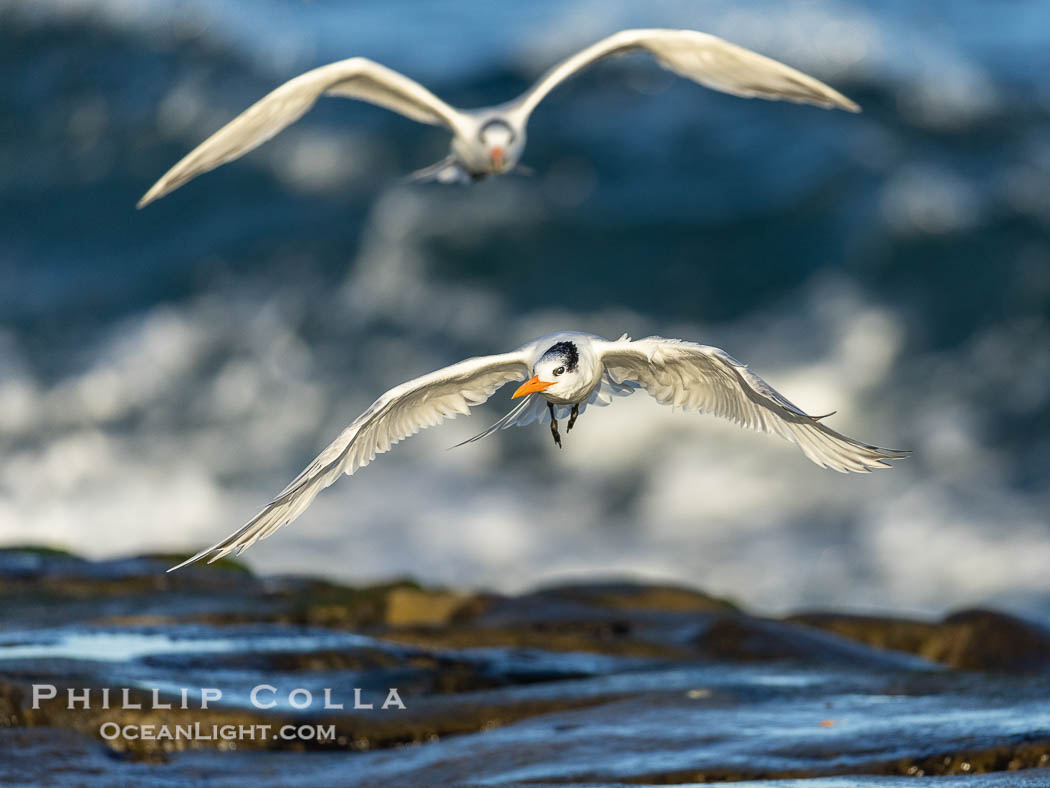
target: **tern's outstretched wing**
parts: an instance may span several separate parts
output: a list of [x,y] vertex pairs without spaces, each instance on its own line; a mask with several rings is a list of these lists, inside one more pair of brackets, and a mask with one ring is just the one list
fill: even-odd
[[774,434],[798,444],[805,455],[816,464],[841,472],[868,472],[871,468],[890,467],[886,460],[903,458],[908,452],[880,448],[858,442],[831,429],[793,404],[745,366],[718,348],[672,339],[651,337],[636,341],[625,339],[601,345],[603,362],[615,378],[638,381],[659,403],[708,413],[728,419],[744,427]]
[[406,437],[460,414],[468,414],[470,406],[482,403],[507,382],[526,380],[532,359],[531,346],[527,346],[507,354],[472,358],[402,384],[385,393],[352,423],[269,504],[245,525],[221,541],[174,567],[171,571],[210,555],[209,563],[232,553],[240,553],[261,538],[265,538],[300,515],[322,489],[330,485],[343,473],[350,475]]
[[240,114],[193,150],[156,182],[137,204],[140,209],[197,176],[239,157],[268,140],[304,115],[323,94],[357,99],[378,105],[423,123],[446,126],[454,132],[465,116],[413,80],[368,59],[355,57],[316,68],[286,82]]
[[822,82],[784,64],[709,34],[690,30],[636,29],[620,31],[578,52],[549,71],[525,94],[518,98],[514,110],[525,121],[539,102],[557,85],[599,60],[614,55],[643,50],[649,52],[663,67],[709,88],[743,97],[757,97],[859,111],[858,105]]

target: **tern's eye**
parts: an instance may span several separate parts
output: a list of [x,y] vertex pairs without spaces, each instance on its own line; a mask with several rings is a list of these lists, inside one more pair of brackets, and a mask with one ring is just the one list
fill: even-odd
[[565,369],[564,365],[560,367],[556,368],[553,373],[555,376],[559,376],[564,373]]

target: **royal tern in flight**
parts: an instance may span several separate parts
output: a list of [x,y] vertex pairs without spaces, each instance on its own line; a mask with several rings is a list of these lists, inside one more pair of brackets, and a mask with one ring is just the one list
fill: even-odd
[[525,147],[527,122],[534,109],[551,90],[581,70],[608,56],[643,50],[652,55],[661,66],[709,88],[743,97],[759,97],[857,111],[860,107],[831,87],[786,65],[706,33],[691,30],[639,29],[620,31],[580,51],[552,69],[519,98],[500,105],[470,110],[453,108],[412,79],[363,57],[355,57],[315,68],[281,85],[204,141],[160,178],[137,204],[141,208],[201,174],[237,158],[260,145],[303,116],[323,94],[357,99],[378,105],[423,123],[445,126],[453,135],[450,156],[412,175],[414,179],[459,183],[515,170]]
[[606,406],[614,396],[625,396],[642,387],[660,403],[720,416],[747,428],[772,433],[797,444],[813,463],[841,472],[868,472],[908,453],[862,444],[829,428],[817,417],[809,416],[723,350],[686,341],[655,336],[633,341],[625,335],[615,342],[587,333],[566,331],[540,337],[509,353],[471,358],[401,384],[385,393],[354,421],[267,506],[239,530],[173,568],[177,569],[211,554],[210,562],[241,551],[298,517],[322,489],[332,484],[343,473],[350,475],[401,440],[457,414],[469,414],[471,406],[485,402],[498,388],[511,381],[524,381],[511,396],[523,401],[489,428],[464,443],[474,442],[500,429],[549,420],[554,441],[561,446],[557,419],[568,416],[567,433],[588,405]]

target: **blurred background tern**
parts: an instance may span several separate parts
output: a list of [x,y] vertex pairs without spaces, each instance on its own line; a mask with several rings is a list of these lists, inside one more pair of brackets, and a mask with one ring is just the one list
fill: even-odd
[[706,33],[689,30],[640,29],[620,31],[580,51],[546,73],[531,89],[516,99],[500,105],[468,110],[452,107],[418,83],[393,70],[365,58],[355,57],[315,68],[283,84],[236,117],[183,158],[155,183],[137,204],[141,208],[201,174],[244,155],[302,117],[322,95],[337,96],[370,102],[422,123],[444,126],[453,136],[450,155],[440,161],[413,174],[414,180],[435,180],[446,183],[471,181],[516,170],[526,144],[526,127],[533,110],[551,90],[581,70],[606,57],[638,51],[648,52],[662,67],[712,89],[739,96],[782,100],[859,112],[859,106],[829,86],[786,65]]

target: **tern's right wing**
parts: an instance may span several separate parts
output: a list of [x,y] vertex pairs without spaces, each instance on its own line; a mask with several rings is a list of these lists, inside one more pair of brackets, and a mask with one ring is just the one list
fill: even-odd
[[817,465],[841,472],[867,472],[872,469],[890,467],[888,460],[904,458],[909,452],[883,448],[859,442],[828,427],[820,417],[812,417],[793,404],[745,365],[718,348],[675,339],[654,336],[635,341],[625,337],[601,347],[603,362],[616,379],[639,382],[659,403],[707,413],[727,419],[743,427],[774,434],[797,444],[806,456]]
[[499,388],[508,382],[526,380],[534,356],[531,343],[511,353],[472,358],[404,383],[383,394],[282,491],[275,499],[245,525],[224,539],[169,570],[174,570],[210,555],[210,563],[231,553],[239,553],[296,518],[306,509],[320,491],[334,482],[343,473],[350,475],[406,437],[460,414],[469,414],[471,406],[484,402]]
[[323,94],[367,101],[422,123],[444,125],[454,132],[466,120],[466,116],[408,77],[365,58],[355,57],[315,68],[281,85],[220,129],[182,159],[154,184],[138,203],[140,209],[197,176],[238,158],[268,140],[303,116]]

